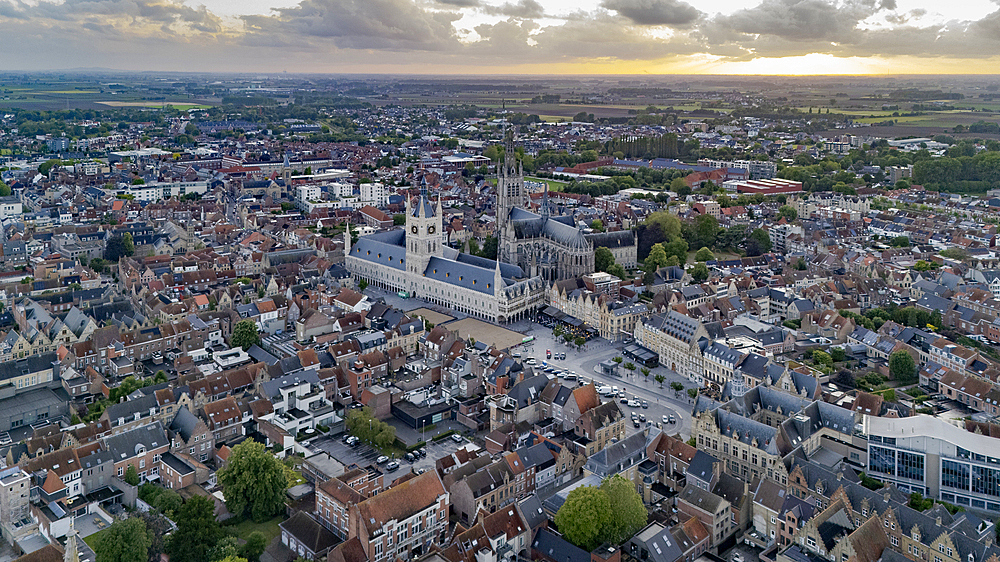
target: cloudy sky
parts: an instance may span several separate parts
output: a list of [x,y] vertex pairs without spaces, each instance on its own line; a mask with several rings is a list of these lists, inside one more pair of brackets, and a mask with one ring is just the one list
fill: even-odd
[[589,73],[826,74],[997,73],[1000,65],[1000,0],[490,0],[0,0],[0,32],[4,45],[0,70],[64,69],[90,67],[143,70],[271,72],[424,73]]

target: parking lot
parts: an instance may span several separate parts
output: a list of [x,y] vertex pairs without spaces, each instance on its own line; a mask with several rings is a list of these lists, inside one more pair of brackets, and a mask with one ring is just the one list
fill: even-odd
[[[325,452],[346,466],[353,464],[363,467],[375,464],[377,459],[380,455],[378,451],[366,444],[361,444],[354,448],[346,445],[342,440],[343,435],[321,437],[312,442],[309,448],[315,452]],[[400,459],[400,470],[429,470],[434,469],[437,459],[451,454],[469,443],[464,437],[461,444],[449,437],[436,442],[431,441],[424,447],[427,455],[411,464],[404,459]]]

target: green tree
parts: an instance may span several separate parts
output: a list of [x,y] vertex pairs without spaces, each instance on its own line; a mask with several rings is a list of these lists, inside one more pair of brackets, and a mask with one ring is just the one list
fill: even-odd
[[949,248],[942,251],[939,254],[944,257],[955,260],[964,261],[970,258],[970,253],[966,249],[962,248],[954,247],[956,248]]
[[830,348],[830,356],[834,362],[843,362],[846,358],[846,353],[844,348],[840,347]]
[[620,265],[615,263],[610,266],[606,272],[622,280],[627,280],[628,278],[627,274],[624,268]]
[[489,235],[484,241],[479,256],[492,260],[497,260],[498,244],[497,238]]
[[140,478],[136,469],[135,466],[130,464],[126,470],[124,474],[123,479],[126,483],[132,486],[138,486],[140,482]]
[[911,244],[909,238],[906,236],[898,236],[890,239],[890,245],[894,247],[909,247]]
[[681,392],[684,388],[683,384],[678,381],[674,381],[669,385],[671,389],[672,389],[676,392]]
[[688,242],[681,235],[673,238],[662,246],[668,256],[675,256],[679,262],[675,265],[682,265],[687,263],[689,246]]
[[624,368],[628,371],[629,371],[630,375],[633,374],[636,369],[636,365],[632,362],[628,362],[624,364]]
[[160,384],[168,382],[168,378],[166,374],[163,370],[159,370],[155,373],[154,380],[154,384]]
[[687,392],[689,396],[692,400],[696,399],[698,395],[698,389],[696,388],[689,388],[688,387]]
[[240,347],[244,350],[247,350],[254,345],[259,345],[262,340],[258,332],[256,323],[250,319],[245,319],[237,322],[233,329],[230,339],[230,343],[231,347]]
[[604,232],[604,226],[603,222],[599,219],[594,219],[590,224],[590,228],[598,232]]
[[257,522],[261,522],[281,512],[284,507],[284,496],[288,484],[282,463],[267,451],[262,443],[247,440],[232,448],[227,466],[218,472],[218,481],[222,484],[227,506],[230,512],[237,516],[248,516]]
[[239,556],[239,539],[235,536],[222,536],[207,554],[210,561],[220,561]]
[[788,205],[782,205],[778,210],[778,215],[779,219],[783,217],[789,222],[791,222],[797,219],[797,213],[796,209]]
[[143,520],[146,525],[147,530],[147,534],[152,541],[148,549],[148,560],[151,562],[156,562],[160,560],[161,554],[165,552],[166,535],[173,530],[171,524],[163,514],[156,511],[144,512],[139,511],[132,514],[132,517],[137,517]]
[[607,494],[597,487],[591,486],[581,486],[571,491],[555,516],[555,523],[567,540],[586,551],[591,551],[601,543],[602,532],[608,523],[608,517],[611,505]]
[[894,380],[902,384],[907,384],[914,381],[916,377],[916,367],[915,362],[911,355],[904,350],[900,350],[891,354],[889,358],[889,366],[890,374]]
[[364,279],[360,279],[358,285],[359,291],[364,292],[369,285],[368,281]]
[[821,350],[814,350],[812,354],[812,359],[815,364],[823,366],[833,366],[833,360],[829,354]]
[[703,282],[708,279],[709,275],[709,271],[706,264],[703,262],[699,262],[692,267],[689,271],[689,273],[694,281],[699,283]]
[[0,197],[5,197],[11,195],[11,189],[7,184],[2,181],[0,181]]
[[246,558],[248,562],[257,562],[266,549],[268,542],[266,536],[262,533],[258,531],[252,531],[248,537],[246,542],[242,547],[240,551],[240,556]]
[[61,160],[57,159],[51,159],[46,161],[38,166],[38,172],[43,175],[48,176],[49,172],[53,167],[61,164]]
[[715,259],[714,255],[710,249],[706,247],[703,247],[697,251],[695,255],[695,262],[704,262],[711,261]]
[[667,254],[662,243],[658,243],[653,245],[651,250],[644,263],[646,271],[655,271],[665,266],[667,261]]
[[666,379],[664,375],[660,374],[656,374],[653,379],[660,385],[661,389],[664,383]]
[[608,272],[609,268],[615,264],[613,255],[609,249],[603,246],[597,248],[594,255],[595,259],[595,270],[601,272]]
[[[224,558],[215,562],[248,562],[247,558],[231,554],[231,555],[227,556]],[[311,562],[310,560],[306,562]]]
[[746,252],[748,256],[758,256],[770,252],[772,247],[769,234],[760,227],[750,233],[746,240]]
[[122,251],[125,256],[130,256],[134,255],[135,249],[133,239],[131,234],[126,232],[122,237]]
[[400,226],[405,225],[406,217],[404,213],[393,214],[393,222],[394,226]]
[[[121,257],[127,256],[126,249],[123,236],[119,236],[115,235],[107,239],[104,256],[109,262],[118,262]],[[94,260],[90,261],[92,265]]]
[[642,367],[641,369],[640,367],[640,373],[644,376],[644,380],[648,381],[648,379],[651,373],[650,369],[646,367]]
[[682,177],[677,177],[672,180],[670,184],[670,191],[676,193],[680,198],[684,198],[691,194],[691,188]]
[[581,337],[576,337],[574,340],[574,345],[576,345],[578,349],[582,348],[586,343],[586,339],[584,337],[580,336]]
[[608,497],[610,509],[601,536],[604,542],[612,544],[620,544],[633,536],[646,525],[648,516],[645,506],[633,483],[619,475],[604,479],[601,485],[601,489]]
[[209,553],[222,536],[221,530],[214,513],[215,509],[215,502],[206,496],[195,495],[186,501],[179,513],[176,522],[178,527],[171,536],[168,542],[166,551],[173,560],[182,560],[186,562],[212,562],[209,558]]
[[651,227],[656,226],[663,235],[665,239],[669,239],[680,236],[682,232],[682,226],[680,220],[674,215],[666,211],[659,211],[650,214],[645,221],[646,227]]
[[146,524],[141,517],[130,517],[126,519],[117,520],[105,530],[101,532],[99,539],[94,547],[95,554],[100,562],[146,562],[149,558],[149,549],[152,543]]
[[715,247],[719,233],[718,220],[711,215],[705,214],[695,218],[691,227],[685,230],[685,238],[691,247]]

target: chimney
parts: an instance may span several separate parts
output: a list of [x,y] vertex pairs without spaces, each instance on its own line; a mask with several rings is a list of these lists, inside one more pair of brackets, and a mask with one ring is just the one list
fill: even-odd
[[940,515],[939,514],[936,518],[936,524],[939,528],[942,524],[942,519]]
[[839,482],[842,479],[843,475],[843,473],[842,472],[838,472],[836,477]]

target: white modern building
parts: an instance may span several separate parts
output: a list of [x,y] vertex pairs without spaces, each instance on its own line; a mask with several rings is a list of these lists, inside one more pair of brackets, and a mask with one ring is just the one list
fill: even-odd
[[971,432],[946,420],[926,415],[920,415],[903,418],[886,418],[865,415],[862,430],[869,440],[868,469],[866,473],[875,478],[893,483],[903,492],[916,492],[929,497],[978,511],[1000,512],[1000,440],[985,434]]

